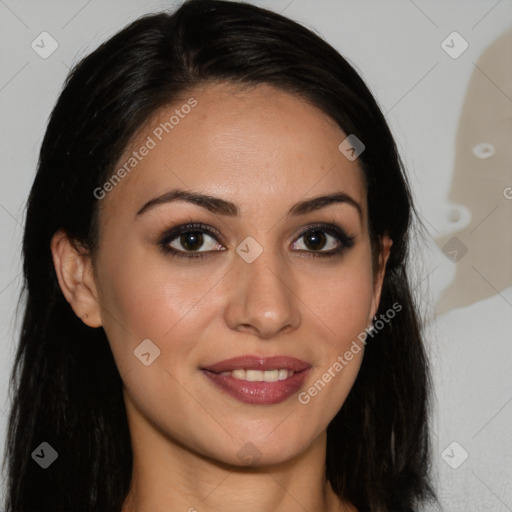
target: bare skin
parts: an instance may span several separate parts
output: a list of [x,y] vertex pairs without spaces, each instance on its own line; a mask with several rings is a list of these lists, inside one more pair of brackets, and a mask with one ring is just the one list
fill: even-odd
[[[378,268],[373,270],[367,219],[366,189],[358,162],[348,160],[337,148],[347,136],[328,116],[300,98],[265,85],[242,91],[222,83],[195,90],[180,103],[162,110],[136,137],[126,154],[142,146],[154,129],[192,96],[198,103],[101,201],[99,250],[93,257],[77,250],[62,231],[52,239],[52,251],[60,285],[68,302],[89,327],[104,327],[122,378],[134,457],[133,481],[122,512],[217,511],[279,512],[302,511],[356,511],[351,504],[337,496],[325,478],[326,428],[342,406],[356,378],[365,350],[361,350],[306,404],[300,402],[296,393],[278,404],[255,405],[242,402],[216,387],[200,369],[225,359],[248,354],[262,356],[286,355],[306,361],[312,368],[300,391],[305,392],[348,350],[376,313],[391,239],[384,237]],[[182,200],[156,204],[137,214],[147,202],[175,188],[221,198],[237,205],[239,215],[225,215]],[[170,228],[193,222],[213,227],[217,233],[204,232],[196,251],[184,246],[179,235],[165,243],[186,256],[180,259],[164,252],[159,242]],[[341,192],[349,199],[296,215],[286,215],[296,202]],[[133,353],[146,338],[161,350],[159,357],[146,367]],[[235,251],[247,237],[252,237],[264,251],[250,264]],[[353,239],[352,246],[317,226],[318,222],[337,226]],[[305,227],[325,234],[323,245],[311,246]],[[331,252],[341,246],[341,253],[323,257],[312,253]],[[205,254],[205,258],[191,259],[192,252]],[[240,454],[253,449],[249,461]]]

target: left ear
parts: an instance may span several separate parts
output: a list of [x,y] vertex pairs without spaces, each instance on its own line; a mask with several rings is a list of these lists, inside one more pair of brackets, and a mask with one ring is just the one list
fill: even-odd
[[379,306],[383,282],[385,274],[386,266],[390,253],[393,242],[389,236],[386,234],[381,237],[379,245],[379,253],[377,267],[374,274],[374,289],[371,310],[371,315],[368,322],[371,322],[377,312]]

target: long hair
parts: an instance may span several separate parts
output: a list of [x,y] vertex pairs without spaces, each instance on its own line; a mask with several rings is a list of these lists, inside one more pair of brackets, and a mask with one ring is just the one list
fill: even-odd
[[[430,448],[428,429],[431,381],[421,333],[421,322],[412,294],[406,267],[410,227],[415,214],[409,186],[391,132],[373,96],[353,67],[332,47],[308,29],[280,15],[249,4],[216,0],[187,0],[176,12],[151,14],[139,18],[97,48],[72,69],[50,117],[40,153],[37,172],[27,204],[25,232],[23,240],[24,318],[10,383],[13,396],[5,458],[9,470],[6,509],[11,512],[120,511],[131,481],[132,454],[121,380],[103,328],[91,329],[77,318],[59,288],[50,248],[51,236],[61,228],[80,246],[94,254],[97,248],[99,203],[93,192],[110,178],[120,157],[141,126],[164,107],[180,100],[196,86],[222,82],[244,85],[269,84],[300,97],[321,109],[347,133],[356,135],[366,146],[358,160],[366,180],[370,235],[375,259],[382,235],[387,232],[393,240],[377,318],[398,303],[402,309],[369,340],[358,377],[343,407],[328,426],[326,474],[336,494],[351,501],[361,512],[407,511],[436,496],[429,478]],[[44,471],[33,459],[32,453],[44,441],[58,451],[58,459]]]

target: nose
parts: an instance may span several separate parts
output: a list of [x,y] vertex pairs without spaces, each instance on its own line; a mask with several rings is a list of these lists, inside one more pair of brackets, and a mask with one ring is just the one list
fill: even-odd
[[250,263],[239,257],[235,262],[236,268],[229,273],[231,281],[229,288],[234,291],[230,296],[225,312],[225,318],[228,325],[231,329],[241,332],[249,332],[262,339],[271,339],[277,335],[294,330],[299,326],[301,317],[299,307],[300,301],[294,288],[294,284],[291,275],[282,259],[275,251],[264,250],[260,256]]

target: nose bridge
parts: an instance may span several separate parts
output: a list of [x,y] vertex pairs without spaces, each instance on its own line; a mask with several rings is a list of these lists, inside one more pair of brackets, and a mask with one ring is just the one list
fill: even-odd
[[254,239],[247,238],[237,248],[236,268],[232,275],[234,280],[233,285],[235,291],[228,306],[227,319],[231,328],[241,330],[251,329],[256,332],[258,336],[266,338],[273,336],[282,330],[297,326],[300,320],[297,299],[293,292],[293,283],[285,261],[277,248],[271,246],[267,238],[265,245],[261,245]]

